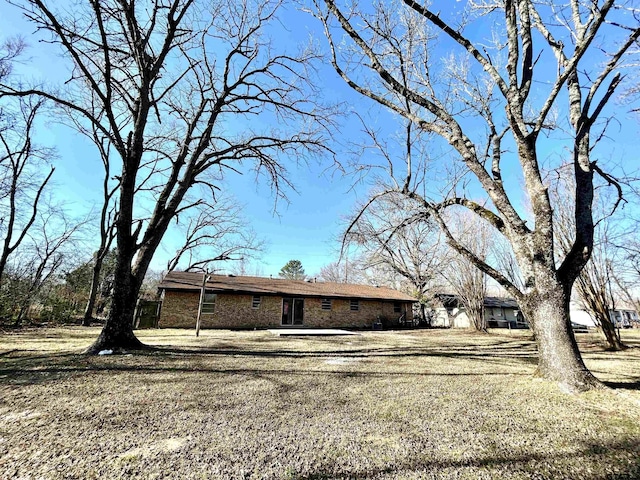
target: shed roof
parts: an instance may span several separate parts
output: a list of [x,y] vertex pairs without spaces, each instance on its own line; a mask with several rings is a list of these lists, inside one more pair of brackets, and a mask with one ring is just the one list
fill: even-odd
[[[325,282],[313,282],[298,280],[275,279],[259,277],[224,275],[210,275],[206,285],[206,289],[218,292],[270,295],[283,295],[330,298],[349,298],[411,302],[416,302],[415,298],[391,288],[374,286]],[[193,272],[169,272],[158,286],[159,289],[194,291],[201,289],[203,273]]]

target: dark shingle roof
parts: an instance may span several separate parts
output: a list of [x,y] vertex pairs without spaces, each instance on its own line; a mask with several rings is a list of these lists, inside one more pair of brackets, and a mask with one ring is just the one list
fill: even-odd
[[517,309],[519,308],[518,304],[516,300],[512,298],[496,297],[485,297],[484,302],[484,307],[495,307],[512,308]]
[[[484,307],[494,307],[511,308],[518,309],[519,307],[516,300],[512,298],[488,296],[484,298]],[[456,294],[439,293],[434,296],[439,299],[445,307],[457,307],[461,305],[461,300]]]
[[[351,298],[416,302],[415,298],[393,289],[384,287],[326,282],[311,282],[296,280],[275,279],[259,277],[218,275],[211,275],[206,286],[207,290],[219,292],[273,295],[284,295],[331,298]],[[191,272],[169,272],[158,286],[159,289],[196,291],[202,287],[203,273]]]

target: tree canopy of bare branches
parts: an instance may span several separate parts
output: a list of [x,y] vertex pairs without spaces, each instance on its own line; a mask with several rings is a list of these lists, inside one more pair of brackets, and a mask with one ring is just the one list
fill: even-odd
[[[623,81],[629,53],[640,37],[638,11],[632,3],[612,0],[558,2],[522,0],[456,2],[440,13],[425,1],[401,0],[376,3],[366,8],[360,3],[316,0],[314,13],[324,25],[331,61],[337,74],[354,90],[407,121],[435,145],[446,147],[448,154],[446,161],[455,179],[437,190],[431,189],[432,172],[417,169],[410,156],[389,172],[388,180],[364,208],[390,193],[405,195],[440,226],[450,245],[514,296],[535,333],[540,357],[536,373],[573,391],[600,387],[599,383],[583,363],[569,321],[569,302],[572,286],[592,253],[594,228],[592,210],[594,175],[616,182],[604,163],[600,164],[594,152],[612,113],[608,105]],[[457,204],[476,214],[509,241],[524,280],[524,288],[518,288],[509,278],[464,246],[449,230],[443,212]],[[558,260],[555,252],[553,208],[545,178],[550,149],[572,164],[575,181],[575,231],[568,254]],[[523,214],[519,204],[523,191],[530,206],[530,215]]]
[[[0,255],[0,285],[9,258],[25,241],[38,216],[39,204],[54,172],[54,167],[46,165],[53,154],[52,150],[38,145],[34,138],[36,120],[43,110],[45,101],[41,99],[5,98],[0,101],[0,233],[2,240]],[[20,55],[24,53],[25,43],[20,39],[7,39],[0,46],[0,82],[11,83],[13,64]]]
[[[472,326],[478,331],[487,332],[487,320],[485,316],[485,299],[487,292],[487,278],[486,274],[454,250],[449,256],[449,260],[440,271],[464,308]],[[448,227],[464,247],[484,261],[488,261],[492,239],[492,232],[489,227],[472,214],[464,210],[460,212],[449,211]]]
[[65,9],[44,0],[17,0],[10,3],[21,9],[46,41],[55,44],[70,63],[69,77],[63,86],[37,86],[15,89],[3,83],[1,96],[35,97],[48,99],[87,130],[95,129],[109,144],[121,162],[121,171],[113,172],[119,183],[115,229],[118,255],[111,311],[101,334],[89,351],[143,347],[132,331],[134,308],[143,278],[172,218],[199,202],[189,202],[187,192],[195,185],[203,185],[214,193],[225,174],[253,169],[265,175],[280,196],[291,182],[286,174],[286,163],[289,158],[304,159],[312,152],[326,152],[324,133],[331,122],[327,111],[318,103],[311,68],[315,53],[289,45],[287,51],[276,51],[266,29],[277,20],[280,2],[245,0],[239,2],[182,0],[166,0],[142,2],[119,0],[77,2],[73,9]]
[[[426,320],[425,308],[430,296],[430,291],[436,285],[447,259],[446,247],[436,224],[430,220],[422,218],[407,219],[406,197],[399,195],[388,195],[367,210],[364,215],[358,216],[356,222],[347,230],[346,241],[357,246],[362,254],[364,268],[372,268],[377,271],[388,270],[394,275],[401,277],[409,287],[408,292],[420,302],[422,321]],[[385,283],[379,279],[376,283]]]
[[[609,349],[620,350],[624,347],[610,314],[616,307],[616,297],[621,298],[616,291],[616,277],[619,273],[621,255],[616,246],[616,231],[622,224],[621,219],[609,212],[609,207],[613,202],[607,198],[607,189],[596,189],[594,200],[594,216],[595,220],[594,242],[592,255],[576,280],[574,287],[574,293],[584,308],[603,332]],[[560,170],[556,179],[550,189],[551,196],[565,201],[558,201],[554,213],[555,236],[559,255],[565,255],[570,248],[575,229],[572,202],[568,201],[567,191],[573,190],[572,177],[566,168]]]
[[184,238],[181,245],[167,264],[167,270],[172,271],[182,264],[181,268],[185,271],[214,271],[213,265],[219,262],[230,262],[244,260],[259,252],[262,247],[262,243],[257,237],[255,233],[249,226],[249,221],[242,214],[242,206],[230,198],[219,196],[214,203],[201,204],[185,214],[183,218],[177,219],[176,225],[183,233]]

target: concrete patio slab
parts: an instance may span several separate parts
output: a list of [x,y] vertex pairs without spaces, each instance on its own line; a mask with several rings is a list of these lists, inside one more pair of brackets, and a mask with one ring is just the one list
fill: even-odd
[[280,329],[269,329],[268,331],[273,334],[279,336],[326,336],[349,335],[362,335],[359,333],[338,329],[317,329],[295,328],[282,328]]

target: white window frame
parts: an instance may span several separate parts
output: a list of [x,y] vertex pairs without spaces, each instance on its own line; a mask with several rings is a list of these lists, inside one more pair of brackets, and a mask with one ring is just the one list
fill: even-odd
[[252,309],[259,309],[260,305],[261,307],[261,302],[262,298],[260,295],[253,295],[252,298]]
[[202,306],[201,313],[206,315],[210,315],[215,313],[216,309],[217,294],[212,292],[205,292],[204,297],[202,302]]

